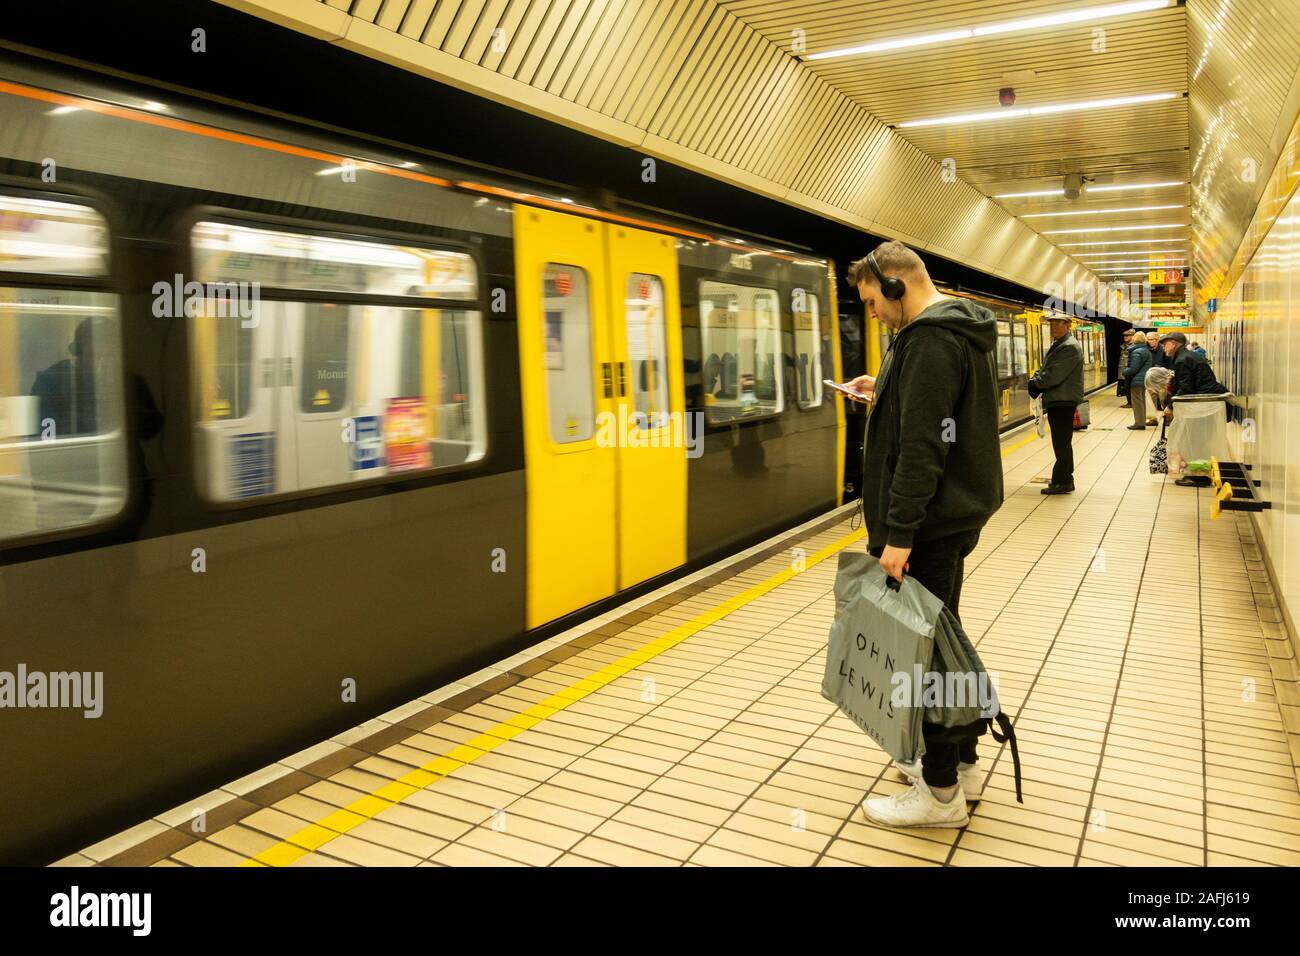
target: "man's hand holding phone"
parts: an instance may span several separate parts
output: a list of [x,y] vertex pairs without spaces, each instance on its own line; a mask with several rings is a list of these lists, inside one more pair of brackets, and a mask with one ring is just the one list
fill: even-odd
[[874,394],[875,378],[867,375],[862,375],[842,385],[831,380],[824,380],[824,384],[846,395],[849,399],[859,403],[868,404],[874,400]]

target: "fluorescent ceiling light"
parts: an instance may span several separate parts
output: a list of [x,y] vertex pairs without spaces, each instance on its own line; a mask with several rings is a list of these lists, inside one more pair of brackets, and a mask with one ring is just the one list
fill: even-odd
[[1158,205],[1138,207],[1127,207],[1106,209],[1074,210],[1026,214],[1021,215],[1020,218],[1034,218],[1068,216],[1095,215],[1149,211],[1186,208],[1183,204],[1172,204],[1170,205]]
[[1139,189],[1149,189],[1162,188],[1187,185],[1184,181],[1168,181],[1164,182],[1099,186],[1086,186],[1086,193],[1110,192]]
[[1060,230],[1049,230],[1041,232],[1042,235],[1056,235],[1124,231],[1151,229],[1165,229],[1174,228],[1187,229],[1187,225],[1179,223],[1165,224],[1134,225],[1120,226],[1088,227]]
[[[1093,268],[1097,267],[1128,266],[1136,267],[1138,265],[1147,264],[1147,260],[1123,259],[1119,260],[1087,261],[1083,264]],[[1170,267],[1183,264],[1186,260],[1178,260],[1178,262],[1160,263],[1150,263],[1151,268],[1159,268]]]
[[47,111],[46,115],[53,116],[64,115],[80,111],[80,107],[65,105]]
[[960,30],[924,35],[918,35],[890,40],[879,41],[854,47],[806,55],[800,58],[804,61],[813,61],[867,53],[881,52],[898,49],[909,48],[971,38],[974,34],[969,28]]
[[1022,117],[1104,109],[1121,106],[1141,104],[1172,99],[1180,94],[1172,92],[1121,97],[1019,108],[1012,108],[907,121],[896,124],[896,128],[911,128],[983,122]]
[[804,62],[916,47],[973,38],[1076,23],[1158,9],[1168,6],[1172,0],[1134,0],[1130,2],[1104,5],[975,27],[878,41],[857,46],[805,55],[800,58]]
[[1134,239],[1076,242],[1060,244],[1062,248],[1070,247],[1116,245],[1128,245],[1146,243],[1165,242],[1185,243],[1191,241],[1187,239],[1180,240],[1167,237],[1148,239]]
[[[1182,181],[1170,181],[1166,182],[1129,184],[1102,186],[1085,185],[1084,196],[1094,193],[1115,192],[1129,190],[1162,188],[1187,185]],[[1064,189],[1053,189],[1049,190],[1032,191],[994,195],[994,199],[1022,198],[1046,196],[1064,196]]]
[[[1077,253],[1076,258],[1087,258],[1124,255],[1140,255],[1144,256],[1158,254],[1169,254],[1186,255],[1186,249],[1127,249],[1123,250],[1108,250],[1091,253]],[[1088,243],[1076,243],[1075,245],[1091,245]]]
[[1120,3],[1043,15],[975,28],[973,32],[978,36],[983,36],[1076,23],[1084,21],[1153,10],[1168,6],[1170,0],[1135,0],[1135,2]]
[[1053,189],[1051,190],[1033,191],[995,195],[993,198],[997,199],[1018,198],[1049,196],[1064,196],[1064,189]]

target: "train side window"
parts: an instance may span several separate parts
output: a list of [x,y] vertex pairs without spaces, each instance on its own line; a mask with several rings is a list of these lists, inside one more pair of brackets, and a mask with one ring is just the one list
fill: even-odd
[[796,368],[799,407],[807,409],[818,407],[823,403],[824,388],[823,388],[821,316],[818,295],[804,290],[795,290],[794,313]]
[[666,421],[669,410],[667,380],[666,339],[663,284],[659,276],[633,273],[628,276],[625,309],[631,384],[638,427],[649,428]]
[[590,439],[594,432],[595,405],[589,284],[586,271],[579,267],[549,262],[543,269],[543,304],[546,386],[551,438],[557,445]]
[[718,363],[705,362],[704,396],[706,419],[709,423],[726,423],[780,412],[784,406],[784,395],[780,370],[781,350],[780,299],[776,290],[703,279],[700,283],[700,328],[703,354],[721,356]]
[[205,298],[191,318],[191,360],[197,397],[196,456],[199,485],[210,500],[225,501],[322,488],[464,464],[482,457],[486,446],[481,317],[478,307],[477,266],[468,254],[450,250],[289,233],[216,222],[200,222],[191,233],[196,277]]
[[[123,371],[117,296],[103,290],[108,274],[108,227],[97,211],[82,204],[0,194],[0,544],[39,534],[93,526],[119,514],[126,501],[127,463],[122,421]],[[43,284],[43,276],[60,277],[59,283]]]

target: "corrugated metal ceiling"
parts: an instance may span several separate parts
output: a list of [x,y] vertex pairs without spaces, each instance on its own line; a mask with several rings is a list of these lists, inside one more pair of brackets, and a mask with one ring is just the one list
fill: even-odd
[[[1107,0],[574,0],[221,0],[372,56],[526,109],[874,232],[889,235],[1037,289],[1083,275],[1069,252],[1093,263],[1124,238],[1153,251],[1151,265],[1177,261],[1164,250],[1185,249],[1193,228],[1200,247],[1193,276],[1209,288],[1229,263],[1295,113],[1300,55],[1300,0],[1201,0],[1074,23],[825,60],[803,60],[804,55],[868,43],[1095,8]],[[1176,94],[1160,102],[956,126],[892,128],[910,120],[997,109],[1001,87],[1014,87],[1019,108],[1143,94]],[[1061,197],[985,198],[1060,187],[1067,173],[1084,173],[1095,190],[1074,203]],[[1117,192],[1095,191],[1099,186],[1173,182],[1185,185]],[[1147,206],[1183,207],[1081,216],[1060,214]],[[1257,181],[1245,182],[1238,172],[1245,157],[1257,163]]]

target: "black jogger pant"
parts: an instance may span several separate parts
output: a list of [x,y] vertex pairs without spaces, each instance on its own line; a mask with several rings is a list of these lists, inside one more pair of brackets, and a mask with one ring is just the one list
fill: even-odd
[[1046,408],[1045,413],[1050,429],[1055,461],[1051,479],[1053,485],[1073,484],[1074,462],[1072,444],[1075,407],[1071,405],[1061,405]]
[[[915,545],[908,560],[909,568],[905,575],[913,577],[943,603],[959,621],[959,606],[964,570],[964,559],[976,546],[980,533],[979,529],[921,542]],[[923,725],[926,741],[926,751],[922,758],[922,777],[930,788],[956,785],[958,762],[973,763],[977,760],[976,740],[984,729],[982,725],[972,731],[969,737],[952,742],[932,741],[929,730],[932,725]],[[953,729],[936,727],[935,731],[945,731],[945,736],[951,738]]]

